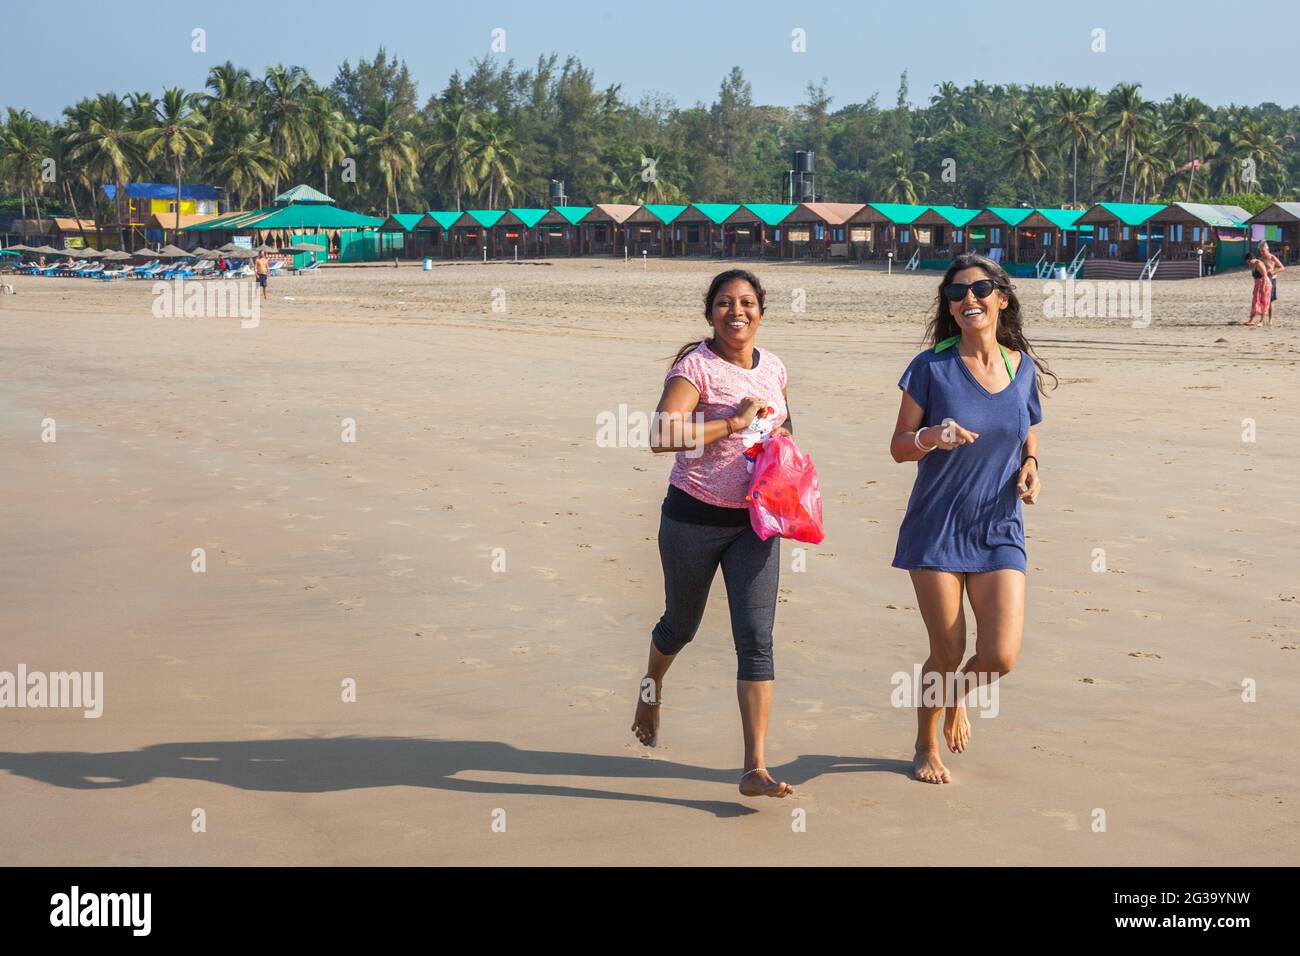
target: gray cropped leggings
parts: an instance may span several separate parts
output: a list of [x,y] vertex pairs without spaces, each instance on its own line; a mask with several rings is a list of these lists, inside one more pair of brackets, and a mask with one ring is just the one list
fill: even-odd
[[779,536],[761,542],[749,524],[734,528],[685,523],[662,515],[658,541],[664,575],[666,610],[652,632],[653,645],[664,655],[674,655],[693,639],[701,622],[716,569],[721,564],[727,593],[733,637],[738,659],[737,680],[761,681],[774,679],[772,651],[774,619],[778,588],[780,559]]

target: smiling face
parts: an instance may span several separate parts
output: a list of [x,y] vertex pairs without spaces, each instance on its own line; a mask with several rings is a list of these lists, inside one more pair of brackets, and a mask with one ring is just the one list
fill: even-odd
[[710,317],[716,338],[732,349],[739,350],[752,345],[762,317],[758,296],[752,285],[744,279],[734,279],[720,286],[713,300]]
[[[978,298],[972,288],[968,290],[964,298],[955,302],[949,300],[948,305],[952,317],[963,333],[970,332],[982,333],[987,329],[996,330],[999,314],[1008,304],[1007,296],[999,289],[995,288],[989,296],[983,299]],[[950,283],[971,285],[982,280],[991,280],[991,276],[978,266],[958,270],[950,279]]]

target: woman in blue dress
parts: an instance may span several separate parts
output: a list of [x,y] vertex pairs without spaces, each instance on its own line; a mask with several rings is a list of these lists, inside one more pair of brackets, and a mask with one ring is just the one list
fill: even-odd
[[[964,704],[965,692],[978,684],[985,689],[1014,666],[1020,649],[1024,610],[1026,560],[1021,505],[1035,503],[1039,495],[1037,423],[1042,419],[1039,395],[1045,378],[1056,378],[1024,338],[1020,305],[1006,272],[993,260],[971,253],[954,258],[941,282],[934,315],[926,332],[930,347],[911,362],[900,381],[901,405],[890,449],[895,462],[918,461],[917,476],[900,531],[893,566],[909,570],[929,639],[929,656],[923,668],[914,767],[916,779],[938,784],[951,782],[951,775],[940,758],[938,731],[941,718],[949,751],[963,753],[972,733]],[[962,665],[967,641],[963,591],[976,619],[975,653]],[[925,692],[927,688],[944,693],[941,698]]]

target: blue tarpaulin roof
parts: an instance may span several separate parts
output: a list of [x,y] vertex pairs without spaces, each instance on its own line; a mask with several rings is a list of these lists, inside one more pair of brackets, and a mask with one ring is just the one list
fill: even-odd
[[[132,199],[176,199],[176,184],[156,183],[128,183],[125,188],[127,196]],[[214,186],[199,184],[181,184],[181,200],[216,200],[220,198],[218,191]],[[104,194],[111,200],[116,199],[117,189],[115,184],[103,185]]]

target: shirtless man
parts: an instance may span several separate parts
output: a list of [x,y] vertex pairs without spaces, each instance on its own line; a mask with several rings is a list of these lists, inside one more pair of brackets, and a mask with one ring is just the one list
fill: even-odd
[[266,253],[263,251],[258,253],[254,261],[254,270],[256,281],[262,292],[262,299],[265,301],[268,297],[269,263],[269,259]]

